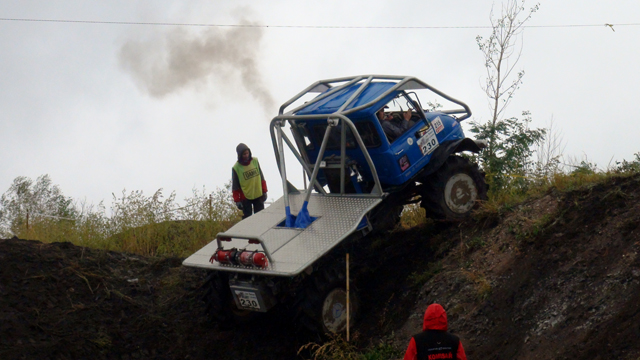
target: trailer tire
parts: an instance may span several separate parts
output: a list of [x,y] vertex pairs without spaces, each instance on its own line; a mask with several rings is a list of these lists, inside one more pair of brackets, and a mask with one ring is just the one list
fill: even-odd
[[205,292],[203,298],[206,308],[206,312],[210,320],[226,327],[236,323],[247,323],[253,320],[258,314],[252,311],[238,309],[233,298],[229,285],[227,274],[219,271],[212,271],[207,277],[204,284]]
[[[300,325],[310,331],[321,334],[328,333],[340,333],[346,331],[346,271],[344,261],[317,271],[305,281],[303,289],[298,293],[296,304],[296,319]],[[357,316],[358,302],[354,289],[350,286],[349,297],[349,308],[350,328]]]
[[460,221],[466,219],[474,208],[476,208],[481,200],[486,200],[488,187],[485,181],[485,174],[479,170],[478,165],[461,156],[451,155],[445,162],[440,169],[426,179],[419,189],[422,200],[420,206],[425,209],[427,218],[443,219],[451,221]]

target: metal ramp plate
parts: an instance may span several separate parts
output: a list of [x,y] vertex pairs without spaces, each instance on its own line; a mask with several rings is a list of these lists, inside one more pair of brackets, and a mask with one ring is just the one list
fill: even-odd
[[[298,274],[354,232],[365,215],[382,201],[382,197],[326,196],[319,194],[312,194],[308,206],[309,214],[317,219],[305,229],[296,229],[277,226],[285,220],[284,198],[281,198],[261,212],[241,221],[224,233],[218,235],[232,238],[232,242],[222,242],[224,249],[234,248],[252,250],[261,250],[261,245],[249,244],[246,239],[262,238],[273,260],[266,269],[258,269],[241,266],[223,265],[216,262],[210,264],[209,259],[217,249],[216,239],[183,261],[182,265],[216,270],[276,276],[292,276]],[[296,216],[304,201],[304,193],[289,195],[291,213]]]

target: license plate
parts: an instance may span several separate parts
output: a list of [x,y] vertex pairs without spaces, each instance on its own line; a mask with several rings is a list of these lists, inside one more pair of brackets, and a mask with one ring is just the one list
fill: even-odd
[[439,145],[436,135],[432,127],[429,127],[423,136],[416,141],[423,155],[427,155],[433,152]]
[[260,307],[257,296],[254,292],[246,291],[235,290],[235,293],[238,299],[240,306],[244,308],[251,309],[260,309]]

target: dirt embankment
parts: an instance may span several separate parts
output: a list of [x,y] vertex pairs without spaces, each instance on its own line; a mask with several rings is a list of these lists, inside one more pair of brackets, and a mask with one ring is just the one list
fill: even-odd
[[[402,350],[412,335],[420,330],[423,311],[432,302],[441,303],[449,313],[450,330],[460,336],[470,359],[557,359],[590,358],[639,359],[640,350],[640,176],[612,179],[608,183],[566,193],[552,192],[500,214],[487,214],[459,225],[434,224],[371,239],[370,247],[359,252],[369,258],[367,270],[357,284],[361,297],[361,318],[353,332],[362,347],[384,341]],[[67,243],[44,244],[34,241],[10,239],[0,241],[0,358],[5,359],[147,359],[227,359],[295,359],[300,346],[315,338],[299,332],[287,319],[285,311],[274,310],[248,326],[222,330],[205,318],[200,297],[205,271],[181,267],[181,259],[156,259],[77,247]]]
[[15,239],[0,240],[0,359],[181,359],[244,358],[267,359],[267,355],[292,357],[298,347],[296,336],[280,339],[279,335],[288,331],[272,318],[255,324],[263,331],[255,332],[249,327],[221,331],[206,319],[200,289],[206,272],[181,266],[181,259],[153,259],[134,255],[80,248],[68,243],[44,243]]
[[421,288],[409,319],[396,334],[395,340],[400,344],[419,329],[424,308],[431,302],[440,302],[449,312],[450,328],[460,336],[470,358],[497,359],[640,359],[640,212],[640,175],[629,178],[612,179],[606,183],[562,194],[552,192],[543,197],[523,204],[499,218],[483,218],[473,227],[464,225],[438,235],[458,239],[458,244],[438,262],[439,272]]

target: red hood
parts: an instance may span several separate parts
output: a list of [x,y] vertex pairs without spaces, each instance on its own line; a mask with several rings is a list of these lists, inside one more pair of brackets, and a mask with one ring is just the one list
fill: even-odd
[[423,326],[423,331],[428,330],[440,330],[447,331],[448,327],[447,315],[445,311],[441,305],[436,303],[429,305],[424,315]]

